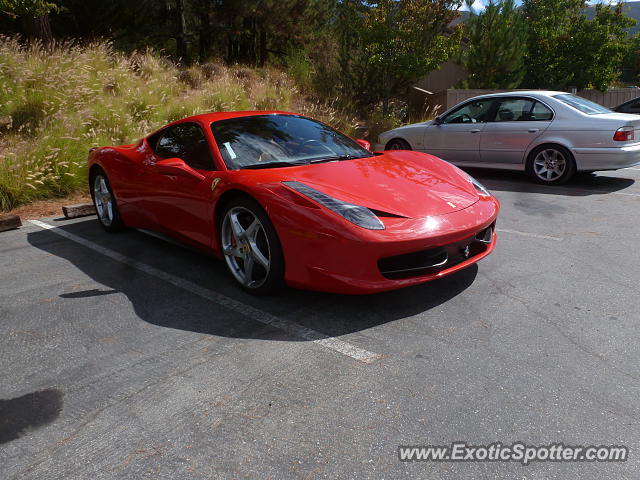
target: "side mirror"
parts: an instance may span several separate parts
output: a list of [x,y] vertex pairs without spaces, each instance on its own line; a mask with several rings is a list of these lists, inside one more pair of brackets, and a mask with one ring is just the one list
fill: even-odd
[[433,120],[433,124],[436,125],[441,125],[443,123],[443,119],[439,116],[438,116]]
[[195,179],[200,181],[205,179],[205,177],[189,166],[180,158],[172,158],[168,159],[164,159],[156,162],[155,167],[157,172],[163,175],[174,176],[180,176]]
[[371,146],[370,142],[367,141],[362,139],[355,139],[355,140],[358,144],[364,148],[369,151],[371,151]]

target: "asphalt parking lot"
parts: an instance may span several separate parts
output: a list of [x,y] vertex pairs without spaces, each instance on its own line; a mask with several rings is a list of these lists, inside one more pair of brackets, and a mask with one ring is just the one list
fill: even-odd
[[[518,174],[472,171],[502,202],[497,250],[478,265],[431,284],[373,296],[352,297],[288,290],[274,297],[252,298],[236,289],[219,262],[137,231],[107,236],[93,217],[70,221],[53,218],[0,234],[0,413],[0,479],[112,479],[318,478],[523,479],[636,479],[640,468],[640,296],[640,168],[582,176],[561,188],[534,185]],[[475,444],[523,442],[530,444],[627,445],[631,455],[626,463],[611,463],[403,463],[398,460],[398,445],[440,445],[462,440]]]

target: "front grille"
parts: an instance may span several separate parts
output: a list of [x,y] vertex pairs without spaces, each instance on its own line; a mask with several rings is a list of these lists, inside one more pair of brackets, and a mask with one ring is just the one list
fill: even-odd
[[[378,261],[378,268],[384,277],[390,279],[401,279],[434,274],[457,265],[486,251],[493,238],[493,225],[473,236],[451,244],[436,248],[390,257],[383,258]],[[468,254],[464,253],[468,247]]]
[[402,274],[406,272],[412,272],[418,269],[428,269],[440,267],[448,262],[448,250],[444,247],[439,248],[411,253],[397,256],[384,258],[378,261],[378,265],[380,270],[385,276],[390,275]]

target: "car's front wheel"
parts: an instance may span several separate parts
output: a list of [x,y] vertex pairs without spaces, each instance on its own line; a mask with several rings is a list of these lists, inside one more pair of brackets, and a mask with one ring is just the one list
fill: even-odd
[[119,212],[116,199],[106,174],[101,169],[91,176],[91,193],[99,222],[104,229],[109,232],[115,232],[123,230],[125,227]]
[[530,155],[527,164],[527,171],[534,180],[539,183],[552,185],[556,185],[564,183],[574,176],[576,169],[575,161],[570,151],[567,149],[558,145],[542,145],[533,150]]
[[276,231],[266,213],[257,202],[249,198],[240,197],[230,201],[224,208],[221,218],[220,230],[220,243],[226,266],[230,273],[243,289],[250,293],[258,295],[272,293],[284,286],[284,259],[281,246]]
[[402,139],[398,138],[392,140],[385,145],[385,150],[412,150],[412,149],[409,143]]

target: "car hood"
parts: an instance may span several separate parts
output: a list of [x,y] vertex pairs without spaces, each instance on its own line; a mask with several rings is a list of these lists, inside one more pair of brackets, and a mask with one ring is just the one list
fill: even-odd
[[418,123],[401,126],[394,129],[390,130],[384,132],[379,135],[379,139],[384,139],[385,141],[389,140],[395,136],[412,129],[418,128],[419,129],[423,129],[433,125],[433,119],[428,121]]
[[395,215],[413,218],[446,214],[469,207],[479,200],[478,194],[465,173],[452,165],[431,155],[407,151],[396,151],[368,158],[318,164],[277,170],[281,174],[281,181],[298,181],[337,199]]

